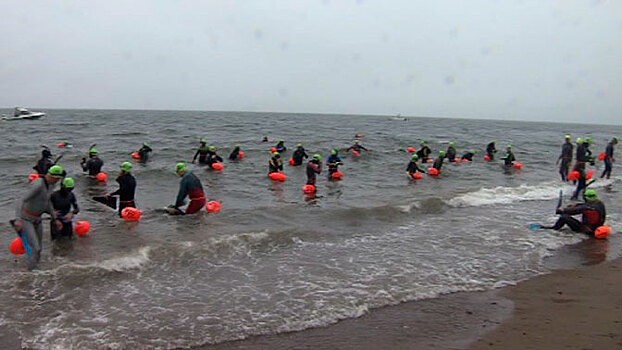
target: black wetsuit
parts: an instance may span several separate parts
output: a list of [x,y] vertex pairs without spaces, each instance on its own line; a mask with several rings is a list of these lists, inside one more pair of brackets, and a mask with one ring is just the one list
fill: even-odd
[[144,163],[148,161],[149,153],[153,151],[152,150],[149,146],[143,145],[139,151],[138,149],[139,158],[140,156],[140,161]]
[[327,159],[328,171],[328,175],[329,177],[334,173],[338,171],[338,166],[343,164],[342,159],[337,155],[330,155]]
[[494,161],[494,155],[497,151],[494,142],[492,142],[488,144],[486,150],[487,154],[492,162],[493,159]]
[[39,175],[43,176],[44,175],[48,173],[49,168],[53,166],[53,162],[49,159],[49,156],[43,156],[37,163],[33,168],[33,169],[37,171]]
[[586,162],[589,160],[588,158],[586,146],[587,145],[584,141],[584,143],[579,144],[576,149],[575,164],[573,170],[576,170],[580,172],[584,170]]
[[224,161],[223,160],[223,159],[214,152],[209,151],[205,163],[206,164],[210,166],[215,163]]
[[302,147],[298,147],[294,152],[292,156],[293,162],[294,160],[294,165],[301,165],[303,161],[303,158],[308,158],[308,156],[306,153],[304,148]]
[[577,182],[577,186],[573,195],[570,199],[577,199],[579,195],[587,186],[586,181],[587,183],[586,173],[585,169],[580,169],[582,170],[577,170],[580,174],[578,179]]
[[425,146],[421,146],[423,147],[416,152],[416,153],[421,161],[423,162],[427,162],[428,159],[431,152],[431,150],[427,145]]
[[473,160],[474,153],[470,152],[466,152],[468,153],[464,153],[461,158],[462,160],[466,160],[471,161]]
[[51,230],[50,231],[52,241],[60,237],[67,237],[71,238],[73,231],[71,219],[67,220],[63,219],[71,210],[72,205],[73,207],[73,216],[79,212],[79,208],[75,196],[72,191],[70,191],[65,188],[61,188],[60,190],[53,192],[50,198],[54,209],[57,213],[57,217],[61,220],[63,227],[61,231],[58,230],[54,222],[50,223]]
[[238,158],[240,150],[240,147],[235,147],[231,153],[230,152],[229,159],[232,160],[236,160]]
[[271,173],[278,172],[283,170],[283,164],[281,158],[279,154],[278,154],[271,156],[269,163],[269,173]]
[[275,147],[277,151],[277,152],[282,153],[286,151],[287,149],[284,144],[284,141],[279,141]]
[[412,174],[416,172],[425,173],[425,171],[419,167],[419,166],[415,160],[411,160],[408,164],[406,171],[408,172],[408,174],[412,176]]
[[88,171],[89,176],[94,177],[99,173],[101,172],[101,168],[103,167],[104,163],[101,159],[96,156],[93,156],[81,164],[83,171]]
[[512,151],[510,150],[508,150],[506,154],[502,159],[503,161],[504,159],[504,165],[508,167],[513,165],[513,162],[516,160],[514,155]]
[[127,207],[136,207],[135,202],[136,179],[129,173],[125,173],[119,177],[115,180],[119,183],[119,189],[111,194],[111,196],[119,195],[119,215],[121,215],[122,210]]
[[364,147],[359,144],[355,144],[351,146],[345,151],[349,151],[352,150],[356,151],[360,153],[361,149],[367,151],[368,151],[368,149]]
[[456,154],[456,149],[452,147],[448,147],[446,153],[446,158],[447,158],[449,162],[455,162]]
[[310,160],[307,164],[306,172],[307,176],[307,184],[311,185],[315,185],[316,181],[316,174],[320,174],[321,172],[321,164],[315,160]]
[[562,146],[562,151],[557,161],[561,161],[559,169],[559,173],[563,181],[567,181],[568,172],[569,170],[569,166],[572,160],[573,154],[573,146],[571,142],[565,142]]
[[194,163],[198,155],[199,159],[199,163],[202,164],[206,164],[209,151],[209,147],[205,145],[207,144],[202,143],[197,150],[193,158],[192,162]]
[[445,158],[440,156],[435,159],[435,160],[432,167],[436,169],[440,172],[441,169],[443,164],[444,159]]
[[614,160],[613,156],[614,150],[614,144],[611,142],[609,142],[606,148],[605,155],[604,163],[605,165],[605,169],[602,174],[601,177],[602,178],[606,176],[608,180],[609,179],[611,174],[612,168],[612,164]]
[[[543,226],[544,229],[553,229],[557,230],[561,229],[564,225],[568,225],[573,231],[594,235],[595,230],[599,227],[603,225],[606,219],[606,212],[604,204],[599,200],[595,200],[593,201],[588,201],[557,210],[556,213],[561,215],[556,223],[552,226]],[[582,213],[582,221],[572,218],[573,215],[577,215]]]

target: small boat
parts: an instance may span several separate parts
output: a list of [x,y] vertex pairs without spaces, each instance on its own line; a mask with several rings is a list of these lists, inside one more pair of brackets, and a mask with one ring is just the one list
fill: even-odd
[[401,114],[397,114],[396,116],[388,118],[390,119],[388,120],[397,121],[408,121],[408,118],[404,117],[401,116]]
[[10,117],[3,115],[2,114],[2,119],[5,120],[21,120],[38,119],[45,116],[47,114],[43,112],[32,112],[25,108],[20,107],[16,107],[14,111],[14,115]]

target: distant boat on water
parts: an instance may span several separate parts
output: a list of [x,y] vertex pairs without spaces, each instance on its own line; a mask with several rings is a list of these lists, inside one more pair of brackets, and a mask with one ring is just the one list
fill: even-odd
[[45,116],[47,114],[43,112],[33,112],[28,110],[28,109],[21,107],[16,107],[13,116],[10,116],[2,115],[2,120],[31,120],[38,119]]

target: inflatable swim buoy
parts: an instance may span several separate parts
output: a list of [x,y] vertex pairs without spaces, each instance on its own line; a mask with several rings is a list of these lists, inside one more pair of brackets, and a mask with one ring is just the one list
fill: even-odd
[[594,170],[592,169],[588,171],[587,170],[586,179],[587,180],[588,180],[592,179],[594,172]]
[[595,238],[600,239],[606,239],[609,235],[611,231],[611,228],[608,226],[599,226],[595,231]]
[[59,142],[61,143],[57,143],[57,145],[59,148],[66,147],[67,145],[67,143],[65,142]]
[[138,152],[133,152],[131,155],[132,158],[135,159],[140,159],[140,156]]
[[211,213],[215,213],[220,212],[221,208],[221,203],[216,201],[211,201],[206,204],[206,208],[207,212]]
[[295,166],[295,162],[293,158],[290,158],[289,161],[289,165],[291,166]]
[[15,238],[10,244],[9,248],[11,253],[15,255],[23,255],[25,252],[23,245],[23,242],[21,237],[17,237],[19,238]]
[[429,158],[426,160],[425,159],[425,163],[432,163],[435,161],[433,159]]
[[40,177],[38,173],[31,173],[33,174],[29,174],[28,179],[29,182],[32,182]]
[[411,177],[416,180],[422,179],[423,177],[424,176],[420,173],[417,172],[413,173],[412,173]]
[[103,172],[101,172],[96,175],[96,180],[100,181],[101,182],[106,182],[107,180],[107,174]]
[[211,164],[211,167],[213,170],[220,171],[224,169],[224,164],[216,162]]
[[90,229],[90,225],[88,221],[77,221],[75,225],[74,230],[77,236],[86,236],[88,233]]
[[277,152],[277,149],[275,147],[271,147],[270,150],[271,153],[273,153]]
[[606,153],[605,152],[601,152],[603,153],[600,153],[599,158],[600,161],[604,161],[606,157]]
[[273,172],[268,175],[270,178],[271,179],[275,181],[279,181],[282,182],[286,180],[286,175],[280,172]]
[[361,153],[355,150],[352,150],[352,154],[355,156],[359,156],[360,154]]
[[484,160],[488,162],[492,161],[491,160],[490,156],[486,155],[484,155]]
[[314,185],[307,184],[302,187],[303,192],[306,194],[310,194],[315,193],[316,189]]
[[239,159],[243,159],[244,157],[244,152],[240,150],[239,154],[238,152],[238,157]]
[[125,221],[138,221],[141,217],[142,216],[141,212],[137,208],[131,207],[127,207],[122,210],[121,215],[122,219]]
[[331,179],[334,180],[341,180],[343,176],[343,173],[340,171],[338,171],[331,174]]
[[415,151],[413,147],[408,147],[407,150],[409,153],[413,153]]
[[579,171],[575,170],[574,170],[570,172],[567,178],[571,181],[575,181],[579,179],[580,175]]
[[437,176],[439,175],[439,171],[435,168],[434,169],[433,167],[428,169],[428,174],[431,176]]
[[520,163],[516,162],[518,163],[513,163],[513,167],[516,169],[520,169],[518,170],[522,169],[523,165],[524,164]]

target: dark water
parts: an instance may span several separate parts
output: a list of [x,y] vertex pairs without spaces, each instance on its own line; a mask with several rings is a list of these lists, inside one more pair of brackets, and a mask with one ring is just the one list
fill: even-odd
[[[3,199],[0,219],[6,222],[14,215],[14,201],[26,191],[28,173],[38,157],[41,145],[68,141],[75,146],[65,150],[61,163],[76,180],[76,193],[82,209],[78,219],[91,221],[92,230],[88,237],[75,240],[73,249],[53,253],[46,229],[41,270],[31,273],[5,249],[1,249],[0,315],[1,335],[18,334],[25,348],[182,348],[246,337],[328,325],[340,319],[356,317],[373,308],[460,291],[490,289],[547,272],[545,258],[561,248],[574,247],[586,237],[565,232],[536,232],[526,229],[530,222],[551,222],[559,188],[569,195],[571,188],[560,183],[554,165],[564,133],[594,138],[594,153],[600,153],[611,136],[622,135],[622,127],[414,118],[405,121],[384,117],[332,115],[208,112],[53,110],[42,121],[2,122],[0,192]],[[330,182],[320,175],[318,198],[306,198],[300,190],[306,179],[303,168],[286,166],[287,182],[275,184],[266,177],[269,145],[258,142],[262,137],[283,138],[291,150],[301,141],[310,152],[327,156],[331,147],[348,148],[355,133],[364,133],[362,144],[373,150],[357,158],[345,154],[344,181]],[[200,137],[215,145],[225,159],[235,143],[241,145],[247,157],[241,162],[227,162],[221,174],[195,167],[209,198],[224,202],[222,213],[173,218],[156,211],[174,201],[179,179],[172,170],[178,161],[190,161]],[[154,153],[148,165],[136,165],[137,199],[144,216],[138,225],[121,222],[113,213],[87,198],[117,188],[112,178],[123,161],[145,141],[151,142]],[[403,173],[410,156],[398,148],[417,145],[424,138],[435,152],[455,140],[459,151],[478,149],[474,164],[445,165],[442,176],[410,182]],[[96,143],[111,179],[107,186],[95,185],[79,171],[79,161],[91,143]],[[491,139],[499,139],[498,149],[511,143],[524,171],[505,173],[499,164],[482,162],[483,149]],[[616,234],[606,242],[572,249],[578,263],[591,263],[619,255],[620,242]],[[610,225],[616,230],[620,217],[618,169],[614,168],[615,178],[594,184],[608,207]],[[14,235],[7,223],[0,236],[6,247]],[[64,151],[54,146],[56,155]]]

